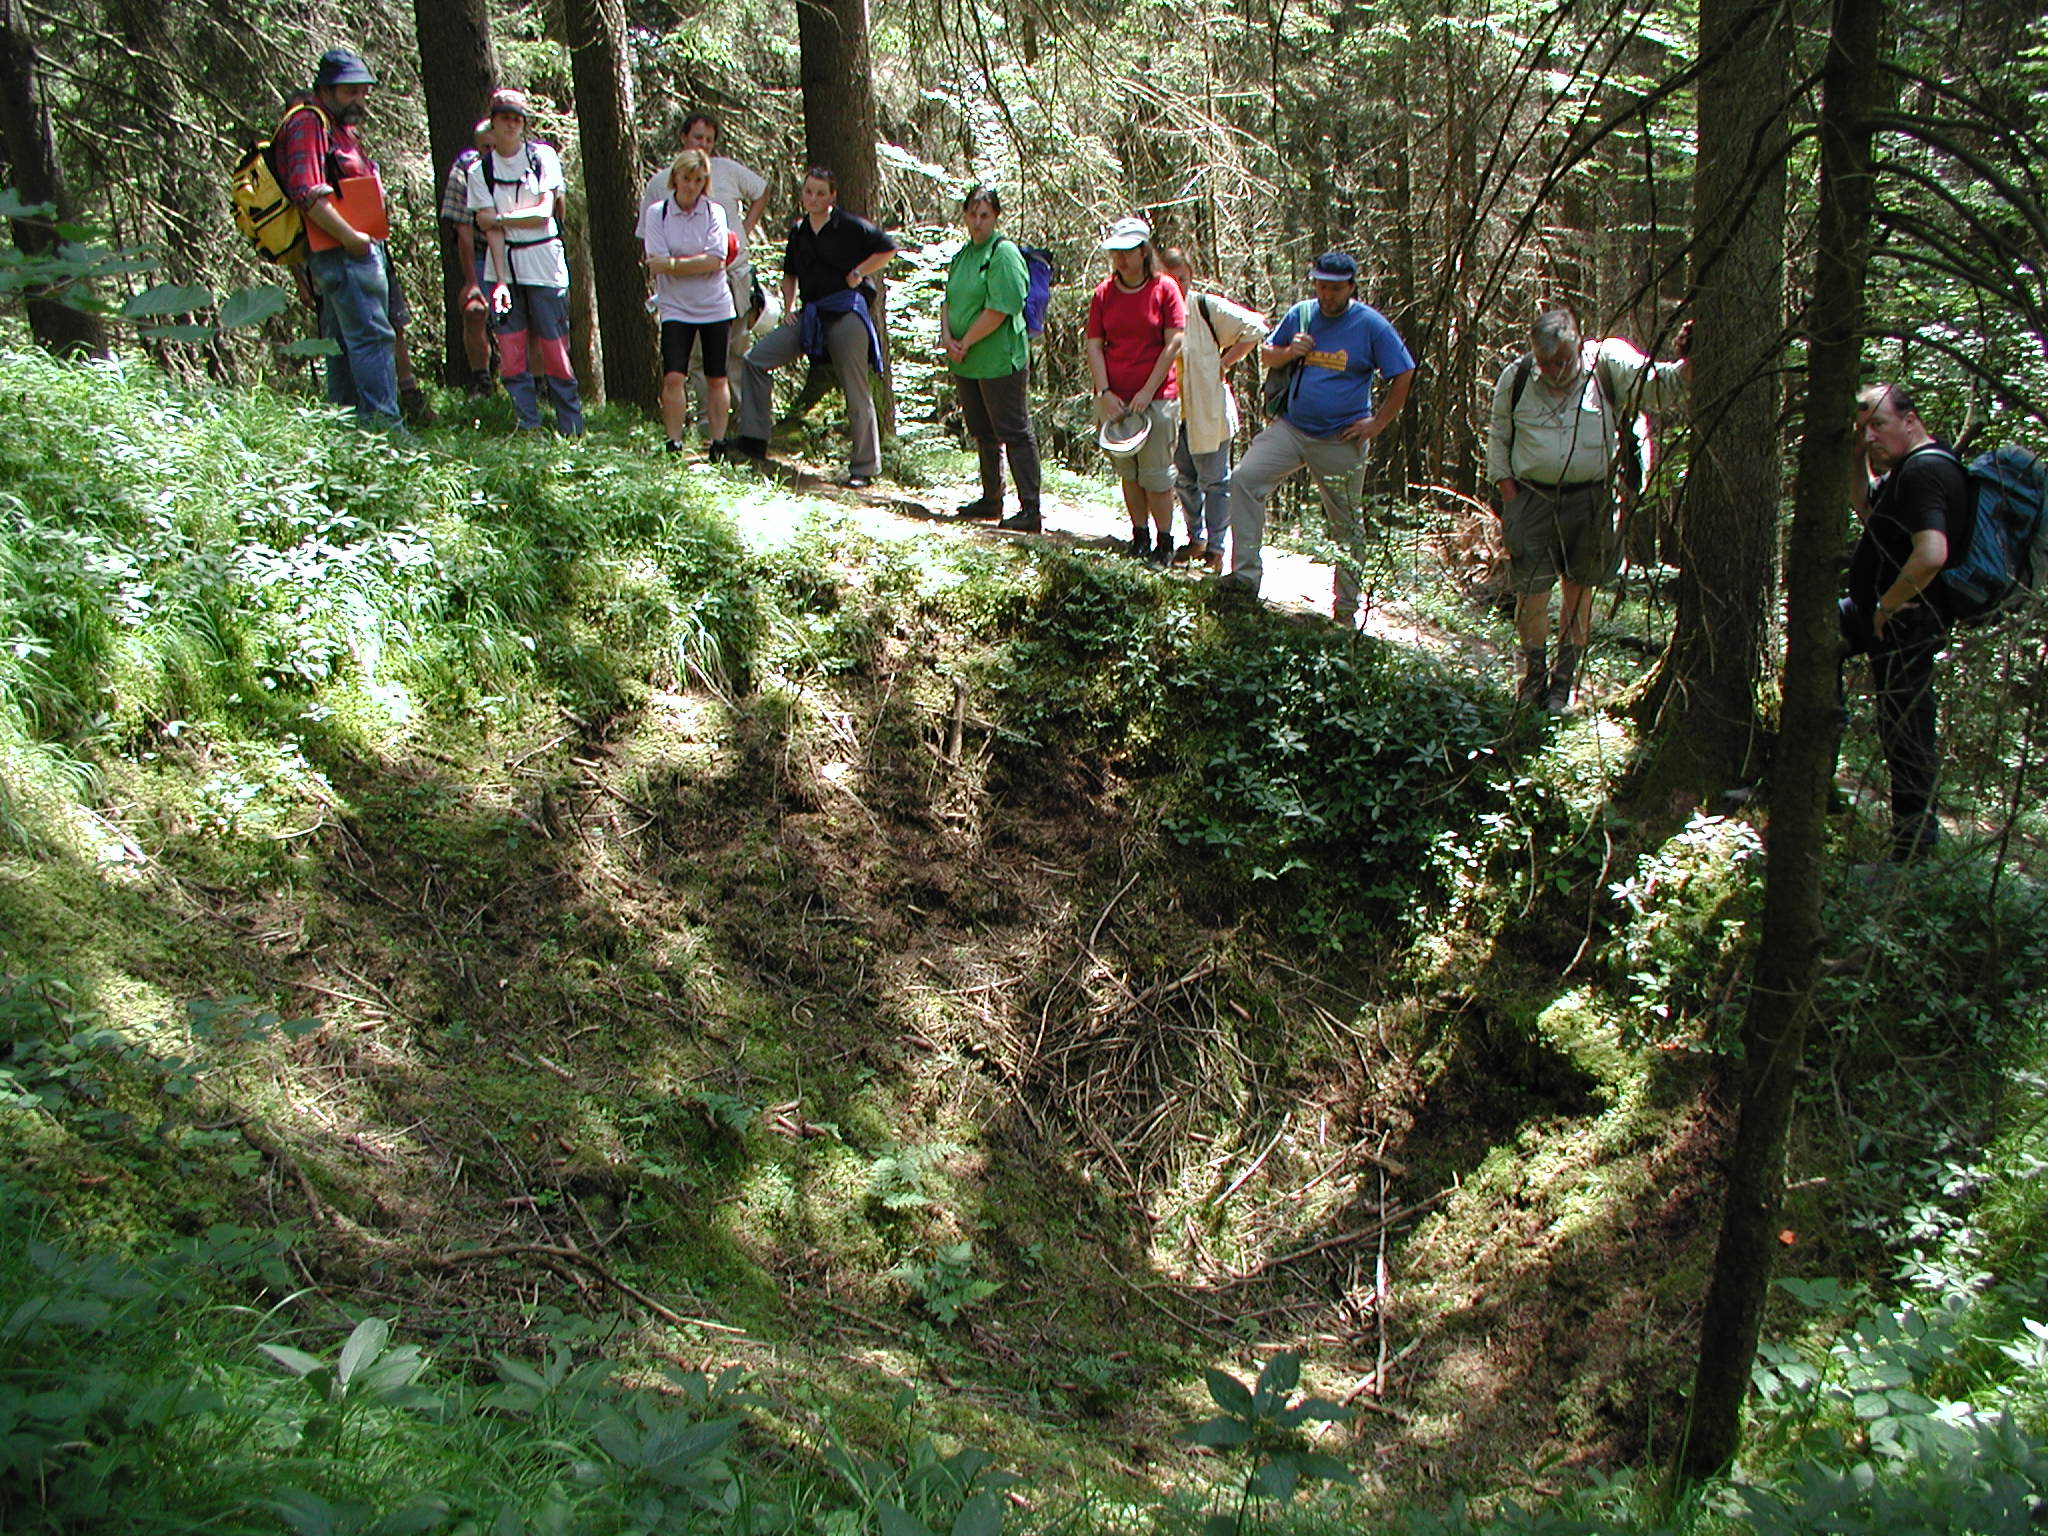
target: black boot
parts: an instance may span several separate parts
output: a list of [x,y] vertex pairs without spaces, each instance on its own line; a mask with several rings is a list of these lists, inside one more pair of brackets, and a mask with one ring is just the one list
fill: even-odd
[[1152,545],[1151,529],[1149,525],[1134,527],[1126,552],[1129,557],[1136,559],[1146,559],[1150,556]]

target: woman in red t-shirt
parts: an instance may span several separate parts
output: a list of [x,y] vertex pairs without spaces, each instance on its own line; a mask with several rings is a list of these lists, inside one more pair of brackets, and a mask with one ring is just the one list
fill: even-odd
[[1177,285],[1157,266],[1147,222],[1138,217],[1118,220],[1099,248],[1111,254],[1111,274],[1092,294],[1086,328],[1086,355],[1095,390],[1094,408],[1099,423],[1143,416],[1150,428],[1135,454],[1113,454],[1132,528],[1130,555],[1164,565],[1171,556],[1174,470],[1171,456],[1179,422],[1175,367],[1185,326],[1185,302]]

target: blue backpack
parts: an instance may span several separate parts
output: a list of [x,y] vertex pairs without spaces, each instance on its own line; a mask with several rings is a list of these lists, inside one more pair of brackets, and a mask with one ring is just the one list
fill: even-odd
[[1941,606],[1952,620],[1966,625],[1987,624],[2005,616],[2048,583],[2048,539],[2042,538],[2044,504],[2048,504],[2048,462],[2021,447],[2007,446],[1981,454],[1966,466],[1976,525],[1962,558],[1945,567],[1939,575]]
[[[1043,332],[1049,308],[1051,288],[1059,282],[1060,274],[1052,253],[1048,250],[1011,241],[1017,248],[1025,263],[1027,274],[1027,291],[1022,314],[1028,335],[1036,337]],[[983,263],[984,274],[993,255],[993,249]]]

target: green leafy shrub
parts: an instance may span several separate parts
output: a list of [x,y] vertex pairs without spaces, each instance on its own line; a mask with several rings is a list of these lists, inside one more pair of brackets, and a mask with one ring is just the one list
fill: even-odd
[[1465,826],[1491,799],[1485,769],[1502,720],[1482,688],[1391,646],[1328,632],[1264,626],[1257,631],[1210,632],[1191,648],[1167,695],[1160,735],[1175,747],[1180,770],[1163,825],[1182,844],[1217,858],[1236,880],[1271,888],[1276,907],[1293,912],[1296,928],[1334,947],[1376,927],[1391,905],[1411,900],[1446,825]]
[[1177,1433],[1176,1440],[1237,1456],[1247,1468],[1232,1512],[1213,1514],[1204,1524],[1204,1536],[1241,1536],[1253,1527],[1255,1498],[1286,1504],[1305,1482],[1357,1483],[1355,1475],[1341,1460],[1310,1448],[1303,1426],[1349,1420],[1351,1412],[1319,1397],[1292,1397],[1300,1376],[1300,1355],[1285,1350],[1268,1361],[1251,1387],[1223,1370],[1206,1371],[1207,1387],[1220,1414]]
[[1608,959],[1622,973],[1643,1034],[1653,1040],[1672,1040],[1697,1018],[1708,1033],[1721,1039],[1739,1020],[1747,999],[1746,980],[1755,945],[1755,924],[1762,907],[1762,836],[1749,822],[1696,813],[1682,831],[1638,858],[1634,874],[1610,886],[1611,894],[1626,912],[1610,944]]

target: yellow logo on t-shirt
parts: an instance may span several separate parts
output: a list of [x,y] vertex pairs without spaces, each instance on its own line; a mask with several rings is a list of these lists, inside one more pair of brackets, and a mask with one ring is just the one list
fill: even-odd
[[1335,349],[1333,350],[1313,350],[1306,355],[1304,361],[1309,365],[1341,372],[1348,369],[1348,349]]

